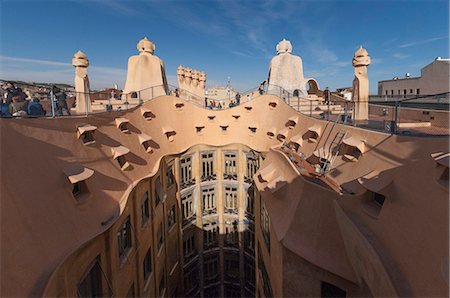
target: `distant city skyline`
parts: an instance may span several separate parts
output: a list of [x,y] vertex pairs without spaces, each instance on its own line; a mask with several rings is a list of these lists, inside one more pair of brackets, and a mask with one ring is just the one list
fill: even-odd
[[378,81],[401,77],[407,73],[419,77],[421,68],[430,63],[438,56],[449,58],[449,1],[377,1],[356,0],[352,1],[225,1],[116,1],[86,0],[38,1],[4,0],[0,3],[1,24],[0,79],[73,84],[74,70],[70,62],[73,55],[78,49],[84,51],[90,60],[89,75],[92,88],[96,89],[113,87],[116,82],[122,89],[125,83],[128,57],[137,54],[136,43],[145,36],[156,44],[155,55],[163,59],[169,83],[176,85],[176,68],[181,64],[207,73],[207,87],[225,86],[230,76],[232,86],[241,91],[256,87],[267,78],[269,61],[276,54],[275,46],[283,38],[290,40],[293,46],[293,54],[302,56],[305,77],[316,78],[322,90],[328,86],[333,90],[340,87],[351,87],[353,78],[353,69],[351,62],[355,50],[361,45],[367,49],[373,61],[369,68],[370,92],[376,94]]

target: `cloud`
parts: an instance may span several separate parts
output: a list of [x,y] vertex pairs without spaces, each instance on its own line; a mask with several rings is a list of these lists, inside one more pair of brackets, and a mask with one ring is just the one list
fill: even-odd
[[54,61],[45,60],[41,60],[28,58],[22,58],[6,56],[0,55],[0,62],[8,62],[25,63],[38,64],[50,66],[71,66],[71,64],[70,63]]
[[[19,80],[35,82],[64,83],[69,84],[73,84],[74,80],[74,68],[70,63],[21,57],[0,56],[0,63],[2,67],[0,69],[0,76],[2,79],[13,80]],[[114,83],[118,83],[120,86],[124,86],[127,71],[124,69],[99,66],[91,66],[88,71],[92,88],[99,89],[113,86]]]
[[419,40],[407,43],[402,44],[397,47],[399,48],[404,48],[411,47],[415,46],[429,43],[434,42],[439,40],[448,39],[448,36],[442,36],[438,37],[435,37],[427,39]]
[[68,0],[79,4],[86,5],[97,4],[101,9],[105,9],[105,8],[110,10],[116,14],[119,14],[127,16],[135,16],[140,14],[140,11],[131,7],[133,6],[129,4],[133,1],[129,1],[107,0]]
[[397,59],[404,59],[410,56],[405,54],[399,53],[394,53],[392,56]]

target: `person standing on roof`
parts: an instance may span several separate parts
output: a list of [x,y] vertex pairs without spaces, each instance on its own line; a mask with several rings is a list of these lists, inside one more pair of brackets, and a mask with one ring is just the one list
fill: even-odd
[[67,98],[66,94],[62,90],[55,86],[53,86],[53,93],[56,98],[57,101],[56,102],[58,114],[58,116],[63,116],[63,109],[65,109],[68,115],[69,115],[70,117],[71,113],[68,107],[66,99]]
[[237,92],[236,96],[235,94],[236,105],[239,105],[240,103],[241,96],[239,92]]

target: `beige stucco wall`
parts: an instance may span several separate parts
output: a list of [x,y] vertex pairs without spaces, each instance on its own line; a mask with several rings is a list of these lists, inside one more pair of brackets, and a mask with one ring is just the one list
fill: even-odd
[[442,59],[443,60],[436,60],[421,69],[421,76],[412,78],[400,78],[396,80],[387,80],[378,82],[378,95],[386,95],[387,90],[390,96],[393,89],[393,96],[404,95],[404,90],[406,90],[406,95],[417,95],[417,89],[419,89],[419,95],[429,95],[450,92],[450,61]]
[[[243,144],[257,151],[267,152],[271,146],[280,142],[266,134],[274,126],[278,132],[287,127],[287,118],[297,115],[300,121],[288,132],[288,138],[305,133],[310,126],[317,124],[321,126],[323,135],[330,131],[331,125],[325,121],[320,121],[300,115],[280,100],[274,109],[268,106],[275,96],[260,96],[247,104],[229,110],[213,111],[202,109],[186,102],[182,108],[174,107],[181,99],[169,96],[162,96],[144,104],[156,117],[147,121],[142,117],[140,108],[119,112],[103,113],[89,116],[51,119],[1,119],[2,145],[1,163],[2,167],[2,209],[1,296],[41,296],[51,275],[68,258],[97,236],[111,232],[110,238],[116,237],[115,232],[127,212],[131,212],[129,202],[132,194],[141,181],[158,173],[162,157],[182,152],[196,144],[223,146],[234,143]],[[435,182],[436,177],[421,168],[432,169],[436,163],[429,156],[432,152],[448,150],[448,139],[392,136],[351,127],[343,127],[351,133],[365,139],[368,152],[356,163],[338,160],[333,175],[338,182],[351,189],[351,182],[373,170],[399,168],[399,187],[393,202],[397,202],[397,208],[384,212],[389,220],[372,222],[370,228],[391,257],[399,264],[398,268],[416,295],[441,294],[448,288],[439,270],[448,251],[448,214],[448,192]],[[78,163],[95,171],[86,183],[91,195],[84,202],[77,202],[72,195],[71,186],[63,171],[64,166]],[[95,144],[85,146],[77,137],[77,125],[90,124],[97,127]],[[132,168],[123,172],[112,158],[111,147],[126,146],[131,151],[126,157]],[[141,132],[152,137],[153,153],[147,153],[137,138]],[[128,134],[120,132],[115,123],[116,117],[125,117],[130,121]],[[317,143],[306,143],[302,149],[307,156],[324,144],[322,140]],[[121,284],[118,295],[127,294],[129,278],[119,282],[120,277],[114,277],[115,283]],[[162,131],[163,126],[171,126],[176,132],[171,142]],[[163,220],[164,212],[156,208],[155,222]],[[220,123],[229,122],[227,134],[221,134]],[[201,121],[205,127],[201,134],[197,134],[195,127]],[[350,197],[348,201],[354,204],[352,212],[358,212],[358,202]],[[319,197],[322,191],[310,185],[314,197]],[[421,270],[418,274],[416,264],[409,260],[419,258]],[[256,133],[250,132],[249,127],[257,127]],[[413,162],[423,158],[423,164]],[[156,281],[161,272],[156,269]],[[96,254],[94,248],[89,256]],[[363,220],[365,215],[357,213]],[[434,204],[428,204],[431,197]],[[284,170],[289,163],[284,162]],[[33,147],[33,154],[28,153]]]

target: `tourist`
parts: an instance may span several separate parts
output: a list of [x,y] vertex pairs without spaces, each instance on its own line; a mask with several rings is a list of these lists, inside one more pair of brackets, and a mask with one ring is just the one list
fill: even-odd
[[180,97],[180,94],[178,89],[179,88],[175,89],[175,95],[176,97]]
[[236,105],[239,105],[240,104],[240,100],[241,96],[239,92],[238,91],[235,97],[236,101]]
[[10,117],[11,115],[9,109],[9,104],[6,103],[6,98],[4,99],[0,99],[0,117]]
[[262,95],[264,93],[264,89],[266,82],[266,80],[264,80],[260,85],[258,89],[260,95]]
[[27,114],[28,101],[26,101],[20,89],[21,88],[18,88],[12,92],[11,96],[12,100],[11,104],[9,104],[9,112],[14,116],[26,116]]
[[43,108],[41,104],[40,105],[40,101],[38,98],[34,98],[28,105],[28,115],[31,116],[45,116],[46,112]]
[[330,101],[330,92],[327,86],[326,89],[324,91],[324,98],[326,104],[327,102],[327,105]]
[[58,116],[63,116],[63,109],[65,109],[68,115],[69,115],[70,117],[71,113],[68,107],[66,99],[67,98],[66,94],[62,90],[55,86],[53,86],[53,93],[56,98],[56,103],[58,114]]

